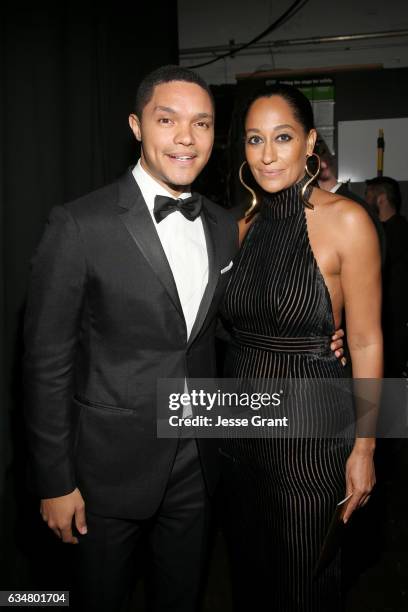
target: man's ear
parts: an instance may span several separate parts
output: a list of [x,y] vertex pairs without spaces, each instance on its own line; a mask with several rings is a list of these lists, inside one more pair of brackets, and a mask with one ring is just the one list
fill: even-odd
[[387,200],[386,194],[384,193],[380,193],[377,195],[376,202],[377,206],[379,206],[379,207],[385,204],[386,204]]
[[136,139],[140,142],[141,142],[141,127],[139,118],[134,114],[130,114],[129,117],[129,125]]

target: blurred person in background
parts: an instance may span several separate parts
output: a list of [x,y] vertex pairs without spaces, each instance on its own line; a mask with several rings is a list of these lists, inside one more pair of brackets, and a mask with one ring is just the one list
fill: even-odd
[[366,181],[366,200],[370,207],[377,213],[385,234],[387,247],[383,275],[383,311],[382,315],[384,339],[384,375],[391,378],[406,377],[408,369],[408,253],[408,221],[400,214],[401,204],[401,194],[398,182],[390,177],[376,177]]

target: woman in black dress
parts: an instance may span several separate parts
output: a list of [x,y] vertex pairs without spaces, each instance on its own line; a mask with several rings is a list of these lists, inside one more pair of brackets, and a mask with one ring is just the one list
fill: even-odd
[[[380,257],[377,237],[372,223],[364,209],[349,200],[307,185],[309,177],[305,171],[312,155],[316,138],[311,105],[301,92],[289,86],[276,84],[250,102],[245,121],[245,147],[247,163],[261,192],[258,214],[249,222],[241,222],[242,249],[236,259],[223,305],[223,315],[232,329],[233,339],[227,351],[226,376],[239,379],[306,378],[344,378],[344,370],[329,348],[331,334],[339,327],[344,308],[354,378],[379,378],[382,374],[382,343],[380,323]],[[335,612],[340,609],[340,556],[315,577],[314,570],[330,520],[338,502],[351,493],[344,520],[367,501],[375,480],[373,458],[374,438],[338,439],[300,436],[292,438],[226,439],[222,444],[227,509],[227,521],[235,590],[235,609],[277,612]],[[296,412],[300,429],[304,405],[300,401]],[[336,407],[336,402],[326,404],[328,416]],[[316,406],[316,415],[326,406]]]

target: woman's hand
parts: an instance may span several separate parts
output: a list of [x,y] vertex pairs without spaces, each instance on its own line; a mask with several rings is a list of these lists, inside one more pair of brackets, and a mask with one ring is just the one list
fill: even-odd
[[373,450],[362,450],[354,448],[349,457],[346,464],[346,496],[353,494],[347,505],[343,520],[346,524],[354,510],[365,505],[369,499],[372,490],[376,481],[375,475],[374,458]]
[[346,358],[344,356],[344,351],[343,347],[344,345],[343,341],[344,333],[343,329],[339,328],[334,334],[331,339],[332,341],[330,347],[333,352],[338,359],[340,359],[342,365],[345,366],[347,362]]

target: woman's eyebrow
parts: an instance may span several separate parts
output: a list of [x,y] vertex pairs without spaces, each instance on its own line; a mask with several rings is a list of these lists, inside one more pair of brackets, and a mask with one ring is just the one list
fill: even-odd
[[[294,129],[294,126],[293,126],[289,124],[281,124],[279,125],[274,127],[273,130],[274,131],[281,130],[279,129],[287,128]],[[260,130],[256,128],[247,128],[246,131],[248,132],[250,131],[258,133],[262,130]]]

